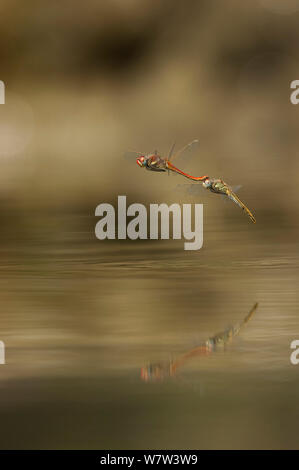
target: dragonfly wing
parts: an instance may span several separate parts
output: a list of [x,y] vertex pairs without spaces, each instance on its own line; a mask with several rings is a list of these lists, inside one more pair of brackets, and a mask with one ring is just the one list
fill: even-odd
[[234,193],[237,193],[242,187],[242,185],[235,185],[237,186],[232,186],[232,189]]
[[175,145],[175,143],[174,143],[171,148],[168,156],[168,160],[170,161],[173,154],[174,149]]
[[202,188],[200,184],[193,183],[195,184],[181,184],[177,185],[175,189],[177,192],[181,192],[185,194],[195,196],[195,197],[200,195],[201,193],[202,195]]
[[[231,190],[232,188],[233,193],[237,193],[242,187],[242,185],[238,185],[236,186],[232,186],[232,187]],[[227,195],[226,194],[222,194],[221,197],[225,204],[228,204],[229,202],[227,198]]]
[[[174,149],[175,145],[175,143],[174,143],[171,148],[168,156],[168,160],[170,161],[173,154]],[[173,176],[177,176],[177,174],[176,173],[169,170],[168,171],[168,177],[169,175]]]
[[145,155],[144,153],[135,151],[128,151],[123,154],[123,158],[128,161],[132,161],[137,158],[141,155]]
[[194,156],[195,151],[197,150],[199,145],[199,140],[195,139],[177,152],[177,153],[173,155],[173,154],[170,155],[169,160],[179,162],[181,167],[183,167],[187,166]]

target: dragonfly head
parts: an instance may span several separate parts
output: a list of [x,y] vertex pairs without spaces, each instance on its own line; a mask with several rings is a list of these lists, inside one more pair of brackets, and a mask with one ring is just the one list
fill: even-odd
[[141,155],[143,156],[139,156],[136,160],[136,162],[140,167],[144,167],[146,164],[146,160],[145,156]]
[[202,185],[203,183],[203,187],[207,189],[211,187],[212,183],[210,179],[210,178],[207,177],[203,182]]

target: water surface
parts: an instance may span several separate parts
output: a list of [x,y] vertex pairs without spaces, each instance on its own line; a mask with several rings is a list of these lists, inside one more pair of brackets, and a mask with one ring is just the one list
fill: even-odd
[[[0,448],[94,448],[111,449],[160,448],[164,449],[265,448],[297,448],[299,367],[290,364],[290,342],[299,338],[297,226],[248,226],[246,218],[236,218],[223,230],[216,218],[207,218],[204,233],[204,247],[196,252],[183,251],[183,241],[101,242],[94,238],[94,217],[54,213],[37,222],[31,213],[27,219],[28,230],[25,239],[16,234],[14,238],[3,235],[0,281],[1,297],[1,340],[5,341],[7,365],[0,367]],[[256,301],[259,305],[251,320],[230,343],[209,355],[195,355],[178,368],[176,376],[147,381],[141,380],[141,369],[152,363],[169,363],[230,325],[242,321]]]

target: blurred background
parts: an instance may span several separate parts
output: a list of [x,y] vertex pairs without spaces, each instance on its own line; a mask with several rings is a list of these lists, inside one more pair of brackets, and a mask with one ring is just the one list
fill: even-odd
[[[299,78],[298,28],[299,0],[254,0],[245,4],[235,0],[172,1],[142,0],[33,1],[2,0],[0,8],[0,78],[6,85],[6,105],[0,105],[0,306],[0,339],[6,343],[6,365],[0,367],[0,448],[69,448],[132,449],[297,448],[299,367],[290,364],[290,343],[299,336],[298,299],[298,259],[299,107],[290,104],[290,82]],[[128,203],[204,203],[204,247],[196,252],[183,252],[183,241],[100,241],[95,238],[95,207],[102,202],[116,203],[118,195],[127,195]],[[122,158],[126,150],[167,153],[174,141],[180,148],[197,137],[201,144],[188,169],[191,174],[221,177],[229,184],[242,186],[239,195],[254,213],[258,222],[254,226],[236,206],[204,192],[195,199],[176,190],[183,179],[144,171]],[[242,320],[257,300],[260,304],[250,323],[229,346],[208,357],[196,357],[185,363],[176,377],[145,381],[140,378],[141,367],[172,360],[230,325]]]

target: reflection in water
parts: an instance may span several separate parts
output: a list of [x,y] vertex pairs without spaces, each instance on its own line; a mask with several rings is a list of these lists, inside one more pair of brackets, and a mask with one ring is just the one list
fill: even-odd
[[[126,448],[205,448],[298,448],[296,431],[299,419],[298,394],[299,384],[298,367],[290,363],[290,344],[299,330],[298,303],[298,230],[288,231],[285,226],[259,223],[256,230],[248,230],[247,220],[223,218],[209,216],[205,234],[205,246],[197,255],[183,250],[180,243],[161,241],[145,243],[103,243],[88,238],[94,226],[94,216],[89,219],[73,214],[33,215],[11,209],[12,217],[3,214],[4,224],[12,223],[9,232],[3,231],[0,273],[1,328],[0,338],[6,345],[6,365],[0,366],[0,421],[6,425],[0,428],[1,448]],[[206,339],[243,319],[256,299],[259,303],[259,310],[242,336],[242,344],[235,338],[230,346],[214,354],[203,348]],[[178,378],[148,382],[140,380],[140,368],[150,362],[157,363],[168,360],[168,369],[158,365],[152,375],[168,377],[177,371]],[[237,326],[214,338],[214,343],[220,345],[239,331]],[[189,340],[200,332],[200,340]],[[172,357],[167,356],[170,350],[178,353]],[[205,358],[195,355],[206,351]]]
[[243,320],[235,325],[225,329],[224,331],[216,334],[200,345],[188,351],[173,361],[150,364],[146,367],[142,367],[141,372],[141,377],[143,381],[158,380],[163,380],[168,377],[173,377],[176,375],[177,369],[183,365],[188,360],[196,356],[207,356],[214,352],[220,347],[225,347],[240,331],[250,320],[258,307],[258,303],[255,303],[250,311]]

